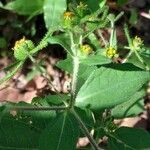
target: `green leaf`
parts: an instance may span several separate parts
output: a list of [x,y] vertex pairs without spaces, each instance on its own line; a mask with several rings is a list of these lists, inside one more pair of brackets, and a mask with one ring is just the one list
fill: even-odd
[[3,150],[13,150],[17,149],[32,150],[37,148],[38,144],[39,137],[39,133],[40,133],[38,129],[31,124],[29,123],[31,122],[25,122],[20,119],[15,117],[16,116],[10,115],[6,115],[8,116],[3,116],[3,118],[1,118],[0,125],[0,149]]
[[[43,130],[48,124],[51,120],[52,119],[56,117],[56,112],[54,111],[46,111],[42,110],[40,111],[34,110],[34,108],[43,107],[50,107],[50,106],[44,99],[35,97],[32,101],[32,104],[29,104],[24,102],[20,102],[16,104],[17,103],[7,103],[2,107],[0,108],[4,108],[1,110],[0,117],[2,118],[6,116],[11,112],[12,108],[17,107],[19,107],[23,109],[19,109],[16,112],[15,118],[19,121],[25,122],[28,123],[33,126],[40,131],[41,130]],[[30,108],[31,110],[26,111],[22,108]]]
[[50,123],[47,128],[43,131],[40,137],[39,144],[39,149],[42,150],[46,150],[50,149],[55,150],[75,150],[76,148],[76,144],[79,134],[79,128],[78,124],[74,118],[75,117],[71,114],[66,112],[58,115],[57,118],[50,122]]
[[70,97],[68,95],[64,94],[58,94],[60,95],[56,94],[58,95],[51,95],[45,96],[44,100],[48,102],[49,104],[58,105],[63,104],[63,101],[66,101],[70,99]]
[[[132,54],[129,58],[127,62],[131,63],[138,67],[142,69],[145,69],[145,65],[139,61],[139,60],[135,54]],[[150,68],[150,55],[145,55],[142,53],[141,52],[140,56],[144,61],[146,65]]]
[[14,11],[21,15],[30,15],[41,12],[41,11],[43,7],[43,2],[45,1],[41,0],[33,0],[35,1],[27,0],[16,0],[8,3],[4,6],[2,8],[9,10],[10,10]]
[[131,99],[113,108],[111,112],[113,117],[115,118],[119,118],[132,117],[137,115],[143,111],[144,109],[144,101],[143,97],[145,96],[145,90],[142,90],[137,92],[130,98]]
[[18,62],[14,64],[11,65],[11,67],[13,67],[13,70],[9,72],[11,73],[7,73],[6,76],[1,79],[0,80],[0,84],[1,84],[7,81],[15,75],[17,71],[21,68],[24,62],[25,61],[22,61]]
[[[77,114],[78,114],[85,125],[89,131],[90,132],[94,125],[94,118],[92,113],[91,110],[87,109],[81,109],[77,107],[75,107],[75,110]],[[82,135],[79,135],[84,137],[86,135],[81,132],[83,132],[82,129],[80,134]]]
[[118,129],[112,134],[110,135],[109,133],[108,146],[107,150],[149,150],[150,148],[150,134],[142,129],[130,128],[126,127],[122,127]]
[[94,12],[99,9],[99,7],[100,1],[98,0],[85,0],[88,2],[86,2],[88,6],[88,9],[89,7],[91,11]]
[[92,33],[88,35],[88,39],[89,39],[91,44],[94,45],[94,46],[96,50],[100,48],[101,47],[100,44],[101,44],[100,41],[99,41],[94,33]]
[[98,69],[97,69],[93,72],[91,74],[87,80],[83,85],[79,91],[76,98],[76,106],[81,107],[89,107],[89,108],[94,110],[98,110],[106,108],[109,108],[121,103],[125,102],[127,100],[135,93],[150,79],[150,75],[149,72],[147,72],[143,71],[136,67],[131,64],[121,64],[123,65],[117,64],[115,65],[111,64],[110,66],[106,64],[106,67],[102,67]]
[[79,61],[83,64],[91,66],[92,65],[99,65],[111,63],[111,60],[104,56],[100,55],[93,55],[92,57],[92,55],[84,59],[82,59]]
[[68,57],[68,58],[64,60],[59,60],[61,61],[57,62],[56,66],[64,71],[66,71],[71,74],[73,70],[73,65],[72,61],[73,61],[71,57]]
[[61,35],[52,36],[48,38],[48,42],[51,44],[58,44],[62,46],[68,53],[72,53],[71,50],[71,45],[70,47],[71,42],[70,39],[67,34],[59,34]]
[[58,29],[61,25],[61,21],[62,21],[63,14],[67,7],[66,2],[66,0],[45,0],[44,3],[44,18],[46,25],[47,29],[49,29],[55,27],[55,28],[58,27]]
[[79,69],[78,78],[77,82],[77,86],[76,91],[78,92],[79,91],[81,87],[85,82],[91,74],[91,72],[94,72],[95,71],[97,67],[95,66],[90,66],[82,64],[80,64]]
[[136,9],[131,9],[131,15],[129,21],[132,25],[135,25],[137,23],[138,19],[138,14]]

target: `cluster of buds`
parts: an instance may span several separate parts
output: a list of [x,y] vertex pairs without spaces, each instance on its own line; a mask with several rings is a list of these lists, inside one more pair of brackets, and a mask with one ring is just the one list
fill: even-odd
[[26,40],[24,36],[22,39],[15,42],[15,45],[13,49],[14,51],[14,57],[18,60],[25,60],[28,55],[29,52],[33,49],[34,49],[35,46],[34,45],[32,41],[30,40]]
[[140,50],[143,45],[143,41],[140,37],[136,36],[135,37],[132,42],[133,46],[135,50]]
[[77,23],[81,17],[82,18],[86,15],[87,15],[88,6],[87,8],[88,5],[83,3],[84,2],[80,2],[78,6],[77,4],[77,6],[75,10],[76,11],[66,11],[64,12],[63,17],[64,28],[70,28],[71,29],[76,23],[77,25]]
[[79,16],[81,17],[85,16],[88,9],[88,5],[83,3],[84,2],[80,2],[78,6],[77,5],[77,9],[76,9]]
[[110,58],[118,57],[117,50],[116,49],[112,47],[108,47],[106,50],[106,55],[109,59]]

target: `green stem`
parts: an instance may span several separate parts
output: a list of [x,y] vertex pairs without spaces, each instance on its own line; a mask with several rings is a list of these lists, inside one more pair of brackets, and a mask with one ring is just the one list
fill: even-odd
[[130,50],[130,51],[127,55],[122,62],[123,63],[127,62],[127,61],[130,57],[132,55],[133,51]]
[[99,30],[98,29],[98,33],[103,42],[105,46],[106,47],[107,47],[108,43],[103,36],[101,31]]
[[147,71],[150,70],[150,69],[144,61],[143,59],[136,50],[134,50],[135,54],[139,60],[145,67],[145,68]]
[[53,30],[49,30],[46,34],[45,36],[40,42],[30,53],[31,54],[33,54],[46,47],[48,44],[47,38],[53,34],[54,30],[53,28]]
[[70,105],[69,105],[71,109],[74,105],[77,92],[76,94],[76,92],[77,80],[79,68],[79,58],[77,57],[73,57],[73,73],[72,77],[71,92],[71,96]]
[[76,119],[79,123],[81,127],[81,128],[83,131],[85,135],[86,137],[87,135],[88,140],[89,138],[90,143],[92,146],[93,150],[102,150],[97,144],[93,138],[85,125],[78,114],[75,112],[76,111],[72,109],[72,112]]

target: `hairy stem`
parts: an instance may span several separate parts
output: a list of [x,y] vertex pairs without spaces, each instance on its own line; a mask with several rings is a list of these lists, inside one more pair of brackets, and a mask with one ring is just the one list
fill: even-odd
[[85,135],[86,137],[87,135],[88,140],[89,138],[90,143],[92,146],[93,150],[102,150],[98,145],[91,135],[87,128],[83,122],[80,117],[75,111],[76,110],[72,110],[72,112],[75,117],[79,123],[81,127],[81,128],[83,131]]
[[48,44],[47,38],[53,34],[54,30],[49,30],[40,42],[30,53],[33,54],[46,47]]
[[71,92],[71,96],[70,105],[69,105],[71,109],[74,105],[76,96],[77,93],[76,92],[77,81],[79,68],[79,58],[77,57],[73,57],[73,73],[72,77]]

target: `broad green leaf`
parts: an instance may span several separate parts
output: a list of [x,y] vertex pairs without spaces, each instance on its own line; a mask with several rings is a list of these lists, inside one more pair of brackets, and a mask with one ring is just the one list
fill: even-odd
[[100,47],[100,42],[94,33],[90,33],[92,34],[89,34],[88,39],[89,39],[91,44],[95,46],[94,47],[96,48],[96,50],[100,48],[101,46]]
[[78,78],[77,82],[77,86],[76,91],[78,92],[79,91],[81,87],[85,82],[88,78],[90,76],[91,72],[94,72],[95,71],[97,67],[95,66],[90,66],[82,64],[81,64],[79,68]]
[[68,58],[64,60],[60,60],[56,65],[56,66],[64,71],[66,71],[71,74],[73,70],[73,65],[72,60],[69,56]]
[[[81,109],[77,107],[75,107],[75,110],[77,114],[78,114],[85,125],[89,131],[90,132],[94,125],[94,118],[92,113],[91,110],[87,109]],[[85,135],[81,129],[80,137],[81,136],[85,137]]]
[[136,92],[129,100],[113,108],[111,112],[113,117],[115,118],[119,118],[132,117],[137,115],[143,111],[144,109],[144,101],[143,97],[145,96],[145,91],[143,90]]
[[44,18],[46,25],[47,29],[55,27],[56,29],[56,27],[60,27],[61,26],[61,22],[62,20],[63,14],[67,7],[66,2],[66,0],[45,0],[44,3]]
[[114,132],[114,133],[110,135],[109,133],[108,137],[109,136],[108,142],[108,146],[107,150],[149,150],[150,148],[150,134],[144,130],[142,129],[130,128],[126,127],[122,127],[118,129]]
[[[20,102],[16,104],[17,103],[7,103],[1,107],[2,108],[0,115],[0,119],[3,118],[11,112],[12,108],[17,107],[23,108],[16,111],[15,119],[16,117],[18,121],[27,122],[29,123],[37,129],[39,130],[39,131],[44,129],[48,124],[51,120],[52,119],[56,117],[56,113],[55,111],[47,110],[49,111],[41,110],[37,110],[33,109],[36,108],[40,107],[47,108],[51,106],[45,101],[41,98],[35,98],[32,100],[32,104],[29,104],[24,102]],[[28,108],[28,110],[25,109]]]
[[28,121],[26,122],[19,118],[10,114],[3,116],[0,121],[0,149],[3,150],[19,150],[23,149],[26,150],[30,150],[37,149],[39,137],[40,132],[39,131],[36,127],[34,127],[30,121]]
[[104,56],[100,55],[92,55],[94,56],[90,56],[84,59],[82,59],[79,61],[83,64],[91,66],[94,65],[101,65],[111,63],[111,60]]
[[48,42],[51,44],[58,44],[62,46],[68,53],[72,53],[71,50],[71,45],[70,47],[71,42],[70,39],[67,34],[59,34],[61,35],[52,36],[48,38]]
[[[97,67],[93,65],[94,66],[89,66],[81,63],[79,66],[78,78],[77,82],[77,86],[76,91],[79,91],[80,88],[89,76],[90,76],[91,72],[93,72]],[[71,58],[67,58],[67,59],[59,61],[56,65],[57,67],[63,70],[68,72],[68,73],[72,74],[73,68],[72,60]]]
[[45,96],[43,100],[50,104],[57,105],[63,104],[63,100],[65,102],[71,98],[67,95],[65,94],[58,94],[56,95],[49,95]]
[[45,1],[41,0],[33,0],[35,1],[29,0],[17,0],[7,3],[5,6],[1,7],[8,10],[10,10],[14,11],[21,15],[31,15],[36,13],[38,13],[36,14],[41,13],[43,6],[43,2]]
[[43,131],[40,137],[39,144],[39,149],[42,150],[46,150],[50,149],[55,150],[75,150],[76,148],[76,144],[79,134],[79,128],[78,124],[74,118],[75,117],[71,114],[66,112],[64,113],[59,114],[57,118],[50,122],[50,123],[47,128]]
[[98,110],[106,108],[110,108],[126,101],[135,93],[150,79],[150,75],[149,72],[147,72],[143,71],[136,67],[131,64],[121,64],[123,65],[118,64],[114,65],[113,64],[109,65],[106,65],[106,67],[102,67],[98,69],[91,73],[87,80],[83,85],[79,91],[76,98],[76,106],[81,107],[88,107],[93,110]]

